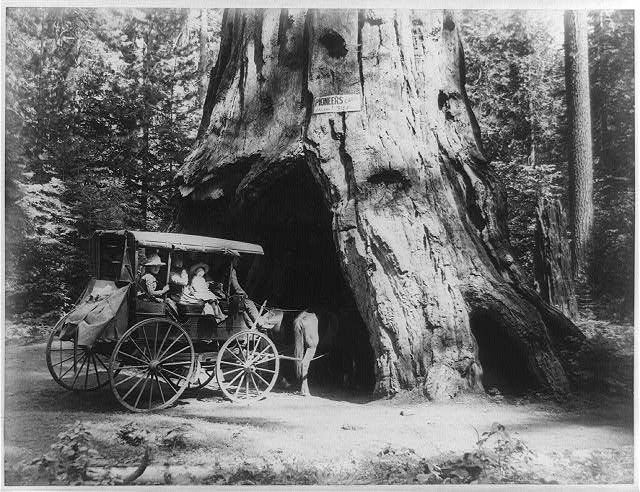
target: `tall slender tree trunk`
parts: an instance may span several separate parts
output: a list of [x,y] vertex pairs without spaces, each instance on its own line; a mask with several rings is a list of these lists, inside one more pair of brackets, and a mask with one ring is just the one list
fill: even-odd
[[150,161],[150,111],[149,92],[151,60],[150,59],[153,40],[152,25],[153,20],[149,20],[148,30],[144,38],[145,45],[142,63],[142,109],[141,116],[142,143],[140,152],[141,164],[141,205],[142,225],[146,230],[149,210],[149,180],[151,176]]
[[[537,117],[534,99],[535,95],[534,92],[535,82],[532,73],[531,66],[529,66],[528,73],[528,81],[530,89],[528,92],[528,108],[530,125],[529,130],[529,157],[528,155],[529,165],[534,169],[534,173],[538,174],[537,158],[536,153],[536,135]],[[537,192],[539,197],[544,195],[545,192],[544,187],[545,183],[543,179],[539,179],[537,183]]]
[[[177,177],[183,197],[181,220],[185,230],[218,233],[224,218],[245,236],[259,225],[267,238],[288,233],[271,251],[292,245],[292,229],[307,224],[322,212],[329,216],[331,251],[321,259],[328,266],[335,260],[367,329],[375,358],[376,391],[383,396],[420,386],[432,399],[448,398],[463,390],[479,389],[483,365],[486,384],[493,369],[516,383],[545,388],[560,394],[568,391],[568,381],[557,353],[581,332],[564,316],[530,289],[508,246],[503,193],[480,147],[479,129],[466,95],[463,51],[454,14],[447,11],[270,10],[248,11],[231,9],[224,12],[219,56],[211,74],[198,140]],[[353,110],[319,111],[318,101],[337,102],[339,98],[320,100],[331,95],[356,95]],[[320,194],[324,209],[302,210],[314,194]],[[298,179],[287,180],[303,170],[310,174],[309,185]],[[293,252],[292,257],[309,255],[308,247]],[[314,279],[302,274],[297,280],[301,285]]]
[[207,83],[208,45],[208,26],[207,9],[201,9],[200,14],[199,52],[199,56],[198,73],[200,77],[199,93],[199,101],[201,107],[204,103],[207,91]]
[[603,12],[599,10],[597,21],[594,27],[594,36],[597,48],[597,61],[595,78],[598,82],[598,100],[597,104],[598,112],[597,116],[599,121],[598,127],[599,133],[598,158],[600,165],[600,169],[606,169],[608,162],[607,150],[608,146],[607,99],[606,91],[604,88],[606,83],[603,66],[605,63],[603,56],[602,44],[604,35],[603,16]]
[[[39,32],[39,61],[37,81],[37,101],[35,105],[36,111],[35,146],[35,155],[38,156],[42,153],[44,145],[44,133],[43,128],[45,124],[44,107],[45,109],[44,74],[47,58],[47,54],[45,44],[45,27],[46,9],[42,8],[41,10]],[[36,176],[40,174],[44,175],[44,169],[39,165],[37,169]]]
[[593,174],[589,68],[588,64],[587,15],[585,9],[575,11],[566,11],[564,15],[565,41],[565,72],[569,129],[570,133],[569,147],[569,224],[572,236],[575,271],[580,277],[584,274],[592,240],[593,218]]

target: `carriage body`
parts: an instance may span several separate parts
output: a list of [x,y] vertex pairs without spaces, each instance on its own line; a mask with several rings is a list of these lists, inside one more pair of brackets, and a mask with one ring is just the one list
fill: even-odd
[[[96,231],[91,241],[92,279],[72,312],[63,317],[54,329],[47,345],[47,363],[54,380],[67,389],[78,391],[91,391],[110,384],[118,401],[132,411],[155,410],[169,406],[187,389],[203,387],[217,375],[218,383],[224,394],[232,399],[244,394],[247,398],[262,397],[274,386],[279,361],[276,348],[265,335],[246,323],[242,308],[242,300],[229,294],[218,302],[227,319],[218,324],[212,316],[203,314],[202,304],[183,304],[162,300],[152,300],[139,296],[141,275],[149,250],[156,252],[164,263],[156,277],[161,284],[168,283],[172,262],[178,254],[192,261],[205,262],[223,275],[229,271],[230,255],[239,256],[238,275],[242,278],[248,277],[255,260],[264,254],[261,246],[249,243],[194,235],[140,231],[104,230]],[[242,358],[244,366],[238,364]]]
[[128,306],[128,320],[130,325],[151,317],[167,317],[180,322],[188,331],[194,342],[205,344],[213,341],[222,342],[244,328],[241,312],[234,308],[238,303],[232,298],[219,300],[224,313],[230,315],[223,324],[218,325],[210,317],[202,315],[202,305],[177,305],[177,312],[165,303],[152,302],[138,298],[136,281],[141,276],[146,250],[157,250],[161,259],[165,263],[156,277],[164,283],[168,283],[168,276],[172,262],[177,254],[194,257],[194,261],[201,261],[214,265],[212,269],[227,270],[230,254],[240,255],[239,273],[241,277],[248,277],[258,257],[264,254],[262,247],[256,244],[217,238],[184,234],[138,231],[96,231],[91,242],[91,254],[95,278],[106,281],[111,281],[118,285],[125,283],[131,283],[127,300]]

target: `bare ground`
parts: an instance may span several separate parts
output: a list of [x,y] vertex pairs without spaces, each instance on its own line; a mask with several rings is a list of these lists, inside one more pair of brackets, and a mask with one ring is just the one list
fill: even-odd
[[142,457],[142,448],[122,441],[117,432],[128,424],[142,434],[152,450],[150,465],[135,483],[322,483],[331,484],[425,482],[425,474],[417,475],[424,463],[443,464],[478,449],[475,441],[496,422],[502,424],[512,437],[530,449],[532,458],[522,461],[512,470],[503,470],[503,481],[575,483],[633,483],[633,399],[579,398],[564,404],[497,399],[473,394],[439,405],[410,393],[388,400],[359,399],[334,393],[305,398],[284,391],[272,393],[266,400],[250,405],[226,402],[214,388],[201,390],[197,395],[183,398],[175,407],[152,414],[133,414],[121,408],[108,388],[89,393],[74,393],[64,390],[51,379],[46,368],[44,343],[5,346],[4,442],[5,482],[10,485],[36,483],[25,465],[47,452],[65,426],[79,420],[92,435],[92,444],[101,457],[95,464],[102,467],[135,467]]

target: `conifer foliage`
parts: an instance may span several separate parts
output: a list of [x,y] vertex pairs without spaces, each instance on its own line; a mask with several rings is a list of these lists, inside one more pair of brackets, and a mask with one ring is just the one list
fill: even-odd
[[[496,172],[501,176],[507,194],[509,234],[519,260],[532,272],[536,207],[540,200],[553,201],[558,198],[568,210],[568,129],[563,40],[563,12],[557,11],[464,11],[462,29],[464,43],[468,93],[481,128],[484,148]],[[592,293],[593,308],[617,317],[630,318],[633,313],[634,91],[633,11],[594,11],[589,14],[588,33],[594,172],[594,238],[587,281]]]
[[[38,315],[51,310],[64,309],[83,286],[87,269],[87,238],[97,228],[140,228],[154,230],[166,228],[171,220],[171,201],[174,195],[172,176],[191,146],[199,117],[198,87],[201,49],[200,12],[184,9],[149,9],[9,8],[7,12],[6,112],[7,296],[9,312]],[[209,29],[206,38],[209,60],[214,58],[218,35],[220,12],[206,9]]]
[[[171,225],[175,194],[173,177],[193,144],[202,112],[203,84],[217,56],[222,11],[207,9],[138,9],[8,8],[6,17],[5,116],[6,284],[8,313],[26,317],[66,308],[83,287],[87,273],[87,238],[97,228],[165,229]],[[467,90],[481,129],[485,151],[506,188],[510,237],[520,261],[532,272],[536,207],[540,199],[561,200],[567,209],[567,107],[565,94],[562,11],[462,11],[460,24],[465,55]],[[633,310],[634,136],[634,11],[592,11],[588,20],[594,168],[594,259],[588,273],[594,300],[619,316],[630,316]]]

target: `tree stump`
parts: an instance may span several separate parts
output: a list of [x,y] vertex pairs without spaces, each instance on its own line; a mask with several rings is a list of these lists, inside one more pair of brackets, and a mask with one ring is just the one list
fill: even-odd
[[544,300],[557,308],[570,318],[575,319],[578,315],[578,311],[574,283],[571,256],[571,251],[566,232],[566,218],[561,203],[557,200],[550,203],[545,199],[538,202],[536,219],[534,262],[535,283],[536,289]]

